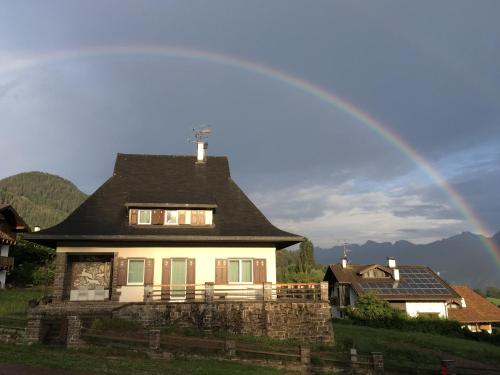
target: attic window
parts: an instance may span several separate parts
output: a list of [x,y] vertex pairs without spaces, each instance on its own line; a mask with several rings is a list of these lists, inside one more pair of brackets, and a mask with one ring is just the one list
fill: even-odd
[[164,224],[167,225],[177,225],[178,223],[178,211],[176,210],[166,210],[165,213],[165,220]]
[[152,210],[138,210],[138,224],[143,225],[150,225],[151,223]]
[[363,273],[362,276],[364,278],[387,278],[388,276],[385,272],[379,269],[373,268],[375,269],[371,269]]

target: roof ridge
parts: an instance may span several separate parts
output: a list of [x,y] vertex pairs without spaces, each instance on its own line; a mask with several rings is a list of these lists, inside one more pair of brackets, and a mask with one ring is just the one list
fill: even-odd
[[[182,155],[162,154],[147,154],[127,153],[117,153],[117,157],[169,157],[173,158],[177,157],[182,158],[196,158],[196,155]],[[228,158],[228,156],[224,155],[208,155],[207,158]]]

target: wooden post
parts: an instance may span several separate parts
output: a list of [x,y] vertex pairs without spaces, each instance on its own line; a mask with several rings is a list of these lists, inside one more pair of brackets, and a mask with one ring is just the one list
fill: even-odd
[[147,286],[144,286],[144,295],[143,300],[145,303],[149,303],[153,302],[153,286],[149,285],[145,285]]
[[327,281],[324,281],[320,283],[320,295],[321,301],[329,301],[328,290],[329,285]]
[[214,298],[214,282],[205,282],[205,301],[206,303],[210,303],[213,302]]
[[455,362],[454,360],[441,360],[441,374],[444,375],[456,375],[456,371]]
[[226,356],[230,358],[231,358],[235,357],[236,353],[236,342],[237,341],[233,340],[226,339],[224,348]]
[[307,346],[300,346],[300,356],[301,364],[306,366],[310,365],[311,361],[311,351],[309,347]]
[[382,353],[378,352],[371,352],[373,368],[376,374],[383,374],[384,372],[384,366],[383,357]]
[[67,316],[67,331],[66,344],[67,348],[80,348],[83,343],[81,339],[81,320],[79,316]]
[[264,282],[263,285],[263,297],[264,301],[268,301],[272,300],[272,283],[270,282]]
[[160,350],[160,330],[158,329],[150,329],[149,332],[149,348],[150,350],[155,352]]
[[357,350],[356,348],[352,348],[350,349],[350,353],[351,363],[353,364],[358,362]]

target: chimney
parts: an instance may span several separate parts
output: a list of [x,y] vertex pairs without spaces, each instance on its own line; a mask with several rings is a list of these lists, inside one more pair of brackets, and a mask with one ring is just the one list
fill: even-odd
[[391,257],[387,257],[388,267],[392,269],[396,268],[396,262],[395,258]]
[[208,144],[206,142],[198,141],[197,144],[197,163],[202,163],[206,162],[206,157]]
[[394,267],[393,272],[394,280],[397,281],[399,281],[400,280],[399,269],[395,268]]
[[346,269],[347,267],[347,258],[345,257],[343,257],[341,261],[341,265],[343,269]]

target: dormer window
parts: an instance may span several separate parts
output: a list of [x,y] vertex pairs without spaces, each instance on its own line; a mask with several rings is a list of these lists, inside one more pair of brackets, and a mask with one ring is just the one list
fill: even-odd
[[151,224],[152,212],[151,210],[147,210],[139,209],[138,212],[138,224],[141,225],[149,225]]
[[178,221],[179,215],[179,214],[178,210],[166,210],[165,213],[165,220],[164,224],[167,225],[178,225],[179,223],[179,219]]

